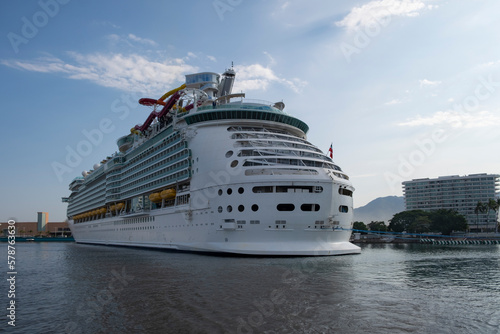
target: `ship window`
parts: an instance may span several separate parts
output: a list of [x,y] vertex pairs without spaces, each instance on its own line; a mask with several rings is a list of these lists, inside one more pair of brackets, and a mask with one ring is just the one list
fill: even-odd
[[255,212],[256,210],[257,212],[259,208],[257,204],[253,204],[251,208],[253,212],[254,211]]
[[295,209],[295,205],[290,203],[282,203],[277,205],[277,210],[280,211],[293,211]]
[[257,187],[253,187],[253,189],[252,189],[254,193],[272,193],[273,191],[273,186],[255,186]]
[[238,160],[234,160],[232,161],[230,166],[233,168],[237,166],[238,164]]
[[218,191],[218,195],[221,196],[223,193],[222,189],[219,189]]
[[319,211],[320,207],[320,205],[318,204],[302,204],[301,206],[301,210],[304,211]]
[[244,188],[242,187],[241,186],[238,190],[239,195],[240,194],[243,194],[244,192]]
[[238,211],[241,212],[245,211],[244,210],[244,206],[243,205],[239,205],[238,207]]
[[348,212],[348,207],[344,205],[340,205],[342,206],[339,206],[339,212],[346,213]]
[[276,188],[276,192],[279,193],[287,193],[293,192],[304,193],[308,193],[312,192],[312,186],[277,186]]
[[230,195],[232,194],[232,189],[230,188],[227,189],[227,194]]
[[222,213],[223,209],[222,206],[219,206],[218,208],[218,212],[221,213]]
[[227,212],[232,212],[232,206],[228,205],[230,206],[227,206]]
[[353,192],[351,190],[344,188],[340,187],[339,190],[339,194],[352,197]]
[[226,158],[232,157],[231,156],[233,155],[233,151],[230,151],[226,152],[226,156],[225,154]]

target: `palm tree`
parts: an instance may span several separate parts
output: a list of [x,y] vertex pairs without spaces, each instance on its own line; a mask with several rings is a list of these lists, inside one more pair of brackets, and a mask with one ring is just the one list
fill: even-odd
[[500,205],[500,199],[489,199],[488,204],[488,214],[490,210],[496,211],[495,212],[495,233],[498,233],[498,213]]
[[476,215],[476,229],[478,229],[478,217],[481,209],[482,203],[479,201],[478,201],[475,208],[474,207],[474,212]]
[[479,231],[479,226],[478,217],[480,213],[485,213],[487,210],[487,204],[480,201],[479,200],[474,210],[474,214],[475,213],[477,217],[476,222],[477,228]]
[[500,224],[500,198],[498,198],[496,199],[497,205],[497,214],[496,229],[496,233],[498,233],[498,228]]

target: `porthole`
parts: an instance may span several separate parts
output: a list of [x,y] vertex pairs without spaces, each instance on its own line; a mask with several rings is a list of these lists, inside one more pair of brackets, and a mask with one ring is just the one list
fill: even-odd
[[238,164],[238,160],[233,160],[230,165],[232,168],[236,167]]
[[277,210],[280,211],[293,211],[295,209],[295,205],[290,203],[282,203],[277,205]]
[[241,186],[238,190],[239,195],[240,194],[243,194],[244,192],[244,188],[242,187]]
[[256,210],[257,212],[259,208],[257,204],[253,204],[251,208],[253,212],[254,211],[255,212]]
[[232,206],[228,205],[230,206],[227,206],[227,212],[232,212]]
[[218,208],[218,212],[221,213],[222,213],[223,209],[222,206],[219,206]]
[[243,205],[239,205],[238,207],[238,211],[241,212],[245,211],[244,210],[244,206]]
[[228,153],[227,151],[225,155],[226,157],[227,158],[228,158],[232,156],[233,155],[233,151],[228,151]]
[[230,195],[232,194],[232,189],[230,188],[227,189],[227,194]]
[[222,189],[219,189],[218,191],[218,195],[221,196],[223,193]]

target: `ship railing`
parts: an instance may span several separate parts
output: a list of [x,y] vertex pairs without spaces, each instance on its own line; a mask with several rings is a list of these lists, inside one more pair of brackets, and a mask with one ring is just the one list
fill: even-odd
[[275,103],[263,100],[253,99],[242,99],[238,101],[222,104],[220,103],[215,106],[211,105],[202,106],[197,108],[197,111],[203,111],[215,109],[246,109],[265,110],[277,113],[289,115],[287,113],[274,107]]

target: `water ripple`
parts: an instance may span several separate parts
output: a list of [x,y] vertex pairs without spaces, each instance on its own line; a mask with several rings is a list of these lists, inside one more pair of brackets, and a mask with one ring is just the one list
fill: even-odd
[[262,333],[500,333],[500,254],[498,246],[445,247],[428,245],[365,245],[360,256],[306,258],[270,258],[230,257],[62,243],[48,244],[27,244],[19,249],[18,295],[16,296],[18,323],[23,332],[40,333]]

